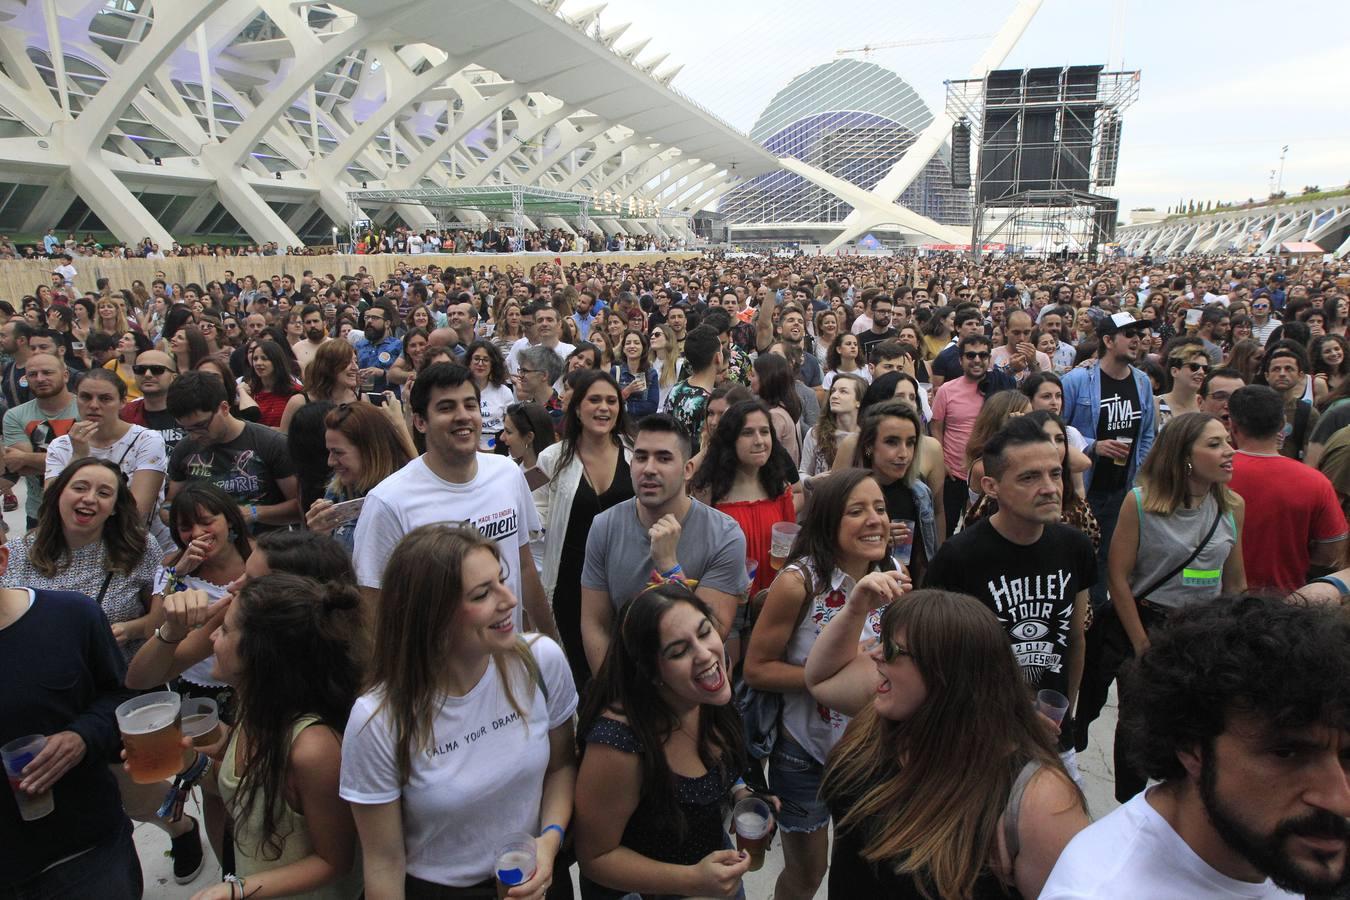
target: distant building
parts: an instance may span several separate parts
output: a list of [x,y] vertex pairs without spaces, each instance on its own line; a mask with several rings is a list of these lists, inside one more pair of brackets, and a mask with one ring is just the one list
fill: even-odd
[[[774,154],[791,156],[870,191],[906,153],[934,116],[916,92],[899,75],[874,63],[851,59],[840,59],[814,67],[796,77],[773,98],[754,124],[749,136]],[[791,172],[777,171],[758,176],[730,191],[718,206],[730,223],[732,240],[740,244],[757,242],[824,244],[838,234],[840,225],[853,209],[847,202]],[[950,150],[945,144],[899,198],[899,204],[940,223],[962,226],[971,224],[971,191],[951,187]],[[881,226],[870,231],[887,245],[926,243],[929,239],[896,226]]]

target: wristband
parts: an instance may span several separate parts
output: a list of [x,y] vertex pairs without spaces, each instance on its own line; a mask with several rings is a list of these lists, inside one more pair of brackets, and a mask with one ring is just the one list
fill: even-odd
[[251,520],[255,525],[258,521],[258,509],[256,504],[250,504],[250,508]]
[[660,573],[661,577],[666,580],[670,580],[675,579],[678,575],[682,573],[682,566],[678,563],[668,571]]
[[560,842],[565,839],[565,830],[562,826],[555,824],[549,824],[542,829],[539,836],[541,837],[549,831],[558,831]]

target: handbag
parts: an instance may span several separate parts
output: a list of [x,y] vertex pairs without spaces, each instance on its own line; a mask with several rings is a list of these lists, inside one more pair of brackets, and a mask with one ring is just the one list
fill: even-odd
[[1216,531],[1223,514],[1223,510],[1217,510],[1215,518],[1204,537],[1190,554],[1178,565],[1143,591],[1134,594],[1134,598],[1137,603],[1146,599],[1149,594],[1168,582],[1193,562],[1207,545]]

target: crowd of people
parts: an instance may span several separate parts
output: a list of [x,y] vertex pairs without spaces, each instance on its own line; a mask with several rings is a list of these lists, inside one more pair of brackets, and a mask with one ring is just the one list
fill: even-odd
[[[144,879],[130,823],[154,824],[192,898],[564,898],[602,898],[742,897],[755,857],[727,824],[732,805],[758,797],[770,808],[784,859],[773,897],[999,898],[1343,896],[1350,884],[1350,543],[1350,269],[1344,264],[1203,258],[1101,261],[890,257],[709,257],[634,263],[510,259],[466,270],[404,264],[386,280],[289,270],[200,284],[48,285],[0,305],[4,460],[0,489],[27,508],[0,553],[0,745],[36,734],[46,743],[14,769],[0,809],[0,898],[140,897]],[[172,750],[175,780],[138,782],[114,713],[121,703],[167,686],[180,697],[210,700],[225,728]],[[1090,740],[1112,745],[1117,808],[1092,821],[1077,765]],[[523,832],[534,867],[500,883],[495,851]],[[1118,680],[1119,725],[1091,731]],[[51,811],[30,820],[19,813],[45,795]]]

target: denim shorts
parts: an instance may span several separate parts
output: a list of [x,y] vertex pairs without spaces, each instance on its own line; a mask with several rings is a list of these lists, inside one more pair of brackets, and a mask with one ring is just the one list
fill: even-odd
[[810,833],[829,825],[830,815],[828,808],[819,795],[824,768],[782,728],[780,723],[778,738],[770,755],[768,775],[770,790],[783,802],[778,818],[779,829],[787,833]]

